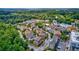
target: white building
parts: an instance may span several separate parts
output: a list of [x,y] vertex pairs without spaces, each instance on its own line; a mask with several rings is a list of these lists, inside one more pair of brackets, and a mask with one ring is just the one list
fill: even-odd
[[70,50],[76,50],[74,51],[79,50],[79,32],[73,31],[72,31],[70,35]]
[[72,25],[67,24],[63,23],[59,23],[55,20],[53,20],[53,24],[56,25],[57,25],[61,27],[66,29],[66,28],[71,26],[75,24],[73,22]]
[[64,28],[68,28],[66,27],[73,26],[71,25],[62,23],[58,25],[62,27]]
[[59,25],[58,24],[56,20],[53,20],[53,24],[55,25]]

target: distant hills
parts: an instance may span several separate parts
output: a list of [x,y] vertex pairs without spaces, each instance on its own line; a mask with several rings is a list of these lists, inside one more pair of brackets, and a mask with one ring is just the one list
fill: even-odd
[[79,8],[0,8],[0,12],[1,10],[5,11],[9,11],[20,10],[31,10],[35,11],[44,10],[66,10],[75,11],[79,11]]

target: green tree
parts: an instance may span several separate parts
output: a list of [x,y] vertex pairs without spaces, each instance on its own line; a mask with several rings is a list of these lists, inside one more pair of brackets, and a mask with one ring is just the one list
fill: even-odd
[[18,32],[15,28],[15,27],[9,24],[0,23],[0,50],[5,51],[23,51],[28,49],[28,44],[27,46],[28,42],[29,41],[23,41],[22,37],[21,39]]

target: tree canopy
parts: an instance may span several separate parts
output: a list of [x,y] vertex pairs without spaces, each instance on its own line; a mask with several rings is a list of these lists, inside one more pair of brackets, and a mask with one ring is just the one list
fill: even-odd
[[21,51],[19,50],[23,51],[28,49],[27,42],[28,41],[23,41],[22,37],[21,39],[19,35],[19,34],[15,28],[15,27],[9,24],[1,23],[0,21],[0,52],[1,50],[6,51]]

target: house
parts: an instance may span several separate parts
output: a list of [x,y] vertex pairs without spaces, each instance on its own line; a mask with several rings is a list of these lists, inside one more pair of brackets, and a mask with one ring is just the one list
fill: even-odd
[[[45,40],[47,36],[46,32],[42,29],[40,28],[34,28],[33,31],[35,31],[36,35],[34,35],[33,36],[32,31],[28,31],[26,32],[26,36],[27,36],[29,37],[27,38],[32,38],[33,40],[34,45],[37,46],[41,46],[41,45]],[[28,32],[28,35],[27,34]],[[34,38],[34,36],[35,36],[35,37]]]
[[34,43],[36,46],[40,46],[42,44],[43,40],[41,37],[38,37],[34,38]]
[[27,27],[22,25],[17,25],[17,29],[22,31],[26,30]]
[[73,26],[68,26],[67,29],[67,31],[70,31],[77,30],[77,28]]
[[52,32],[54,32],[52,31],[54,30],[49,27],[45,27],[45,30],[51,33]]
[[73,26],[71,25],[62,23],[58,25],[66,29],[68,27]]
[[46,36],[46,34],[44,30],[39,28],[37,28],[33,30],[37,31],[36,32],[37,36],[44,37]]
[[27,29],[26,29],[24,33],[23,33],[25,37],[29,39],[30,40],[32,40],[35,36],[31,30]]
[[57,25],[57,21],[55,20],[53,20],[53,24],[56,25]]

